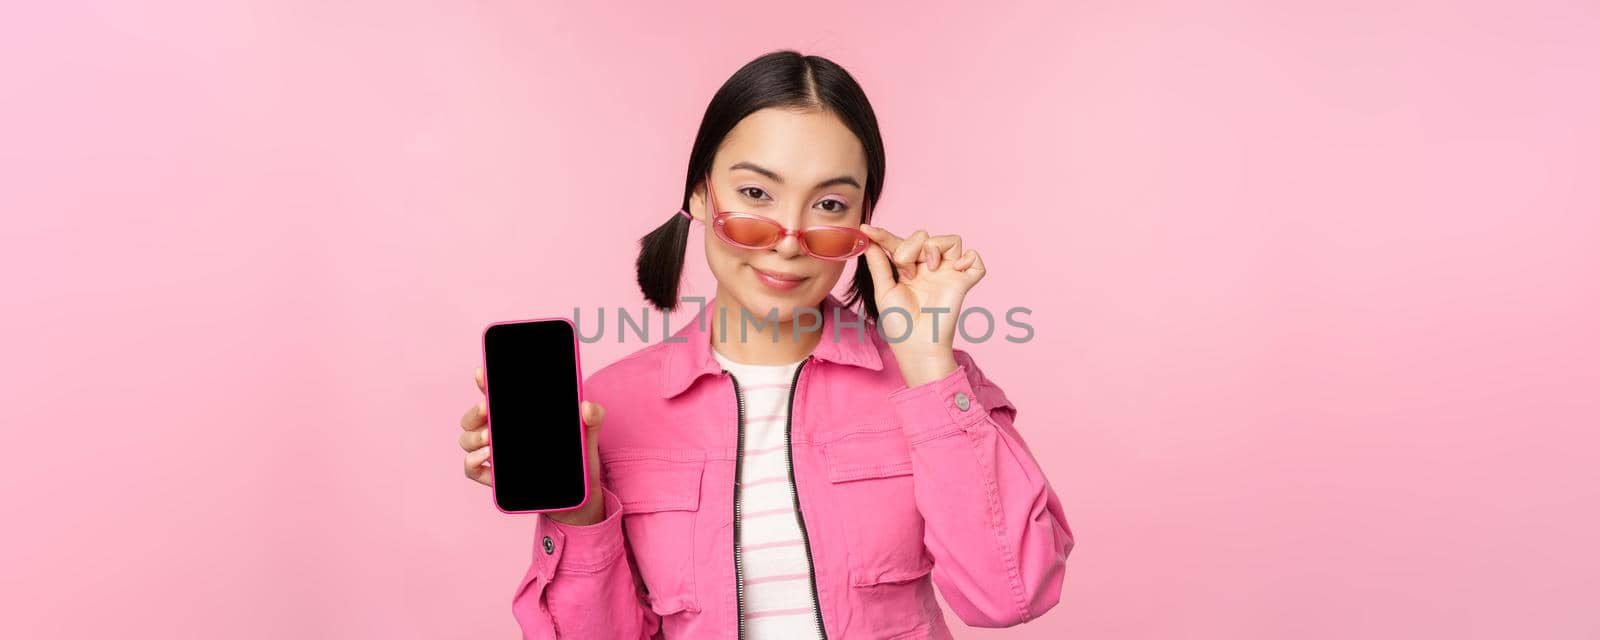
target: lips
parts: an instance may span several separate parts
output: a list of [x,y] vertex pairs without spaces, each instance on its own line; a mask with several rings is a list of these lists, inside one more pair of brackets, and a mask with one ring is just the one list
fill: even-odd
[[792,275],[783,273],[764,270],[755,267],[756,271],[766,276],[776,280],[797,282],[805,279],[809,276]]
[[752,267],[756,275],[756,279],[768,288],[774,290],[783,291],[792,290],[802,285],[809,278],[787,274],[769,272]]

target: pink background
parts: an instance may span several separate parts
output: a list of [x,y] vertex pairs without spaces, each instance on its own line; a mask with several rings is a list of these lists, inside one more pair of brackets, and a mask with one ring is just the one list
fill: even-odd
[[[262,2],[10,3],[0,13],[0,183],[5,427],[2,637],[452,638],[515,637],[508,601],[531,555],[530,519],[497,513],[486,489],[462,477],[457,419],[476,397],[477,332],[491,321],[642,303],[632,278],[635,239],[677,209],[689,145],[709,96],[741,63],[776,47],[829,56],[852,70],[874,100],[889,148],[881,221],[893,231],[959,232],[992,269],[968,304],[1033,308],[1034,342],[966,345],[1020,407],[1019,425],[1060,493],[1077,536],[1062,604],[1035,623],[1005,631],[959,629],[961,638],[1595,637],[1598,633],[1600,446],[1600,204],[1597,200],[1600,10],[1588,2],[1151,3],[789,4],[782,10],[718,3]],[[613,335],[583,352],[588,373],[644,345]],[[713,284],[695,247],[687,294],[708,294]]]

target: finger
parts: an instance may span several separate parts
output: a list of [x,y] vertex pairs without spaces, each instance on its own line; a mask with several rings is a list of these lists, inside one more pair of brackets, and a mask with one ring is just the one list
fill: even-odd
[[865,252],[864,257],[868,265],[875,292],[880,294],[893,288],[895,284],[892,265],[885,249],[882,245],[874,244]]
[[940,263],[955,261],[962,256],[963,250],[961,236],[951,234],[930,237],[930,242],[937,246],[942,252]]
[[468,431],[464,431],[458,440],[462,449],[468,452],[475,451],[489,445],[489,431],[486,427],[474,430]]
[[464,472],[467,477],[478,480],[485,462],[488,461],[492,453],[492,447],[484,447],[468,453],[464,458]]
[[958,271],[965,271],[971,266],[976,259],[977,255],[975,250],[969,250],[958,258],[951,266]]
[[[933,235],[924,233],[926,246],[932,247],[941,253],[941,258],[949,260],[958,257],[961,253],[961,238],[956,234]],[[910,242],[912,238],[908,237],[904,242]]]
[[918,230],[905,238],[899,245],[891,250],[891,255],[895,264],[903,266],[914,266],[920,261],[919,257],[926,242],[927,236],[926,231]]
[[480,392],[486,393],[486,384],[484,371],[482,367],[475,368],[475,382]]
[[487,417],[486,400],[482,400],[473,404],[462,417],[460,423],[463,430],[469,431],[480,427],[487,423]]
[[973,256],[972,263],[964,272],[972,275],[971,281],[974,285],[987,273],[981,256],[974,249],[971,252]]
[[907,277],[915,277],[916,271],[927,237],[926,231],[918,230],[908,237],[892,252],[893,260],[904,272],[911,274]]
[[[928,241],[936,245],[943,253],[942,260],[954,260],[962,254],[962,241],[959,235],[951,234],[928,237]],[[868,224],[863,224],[860,228],[874,241],[884,245],[892,255],[907,239],[895,235],[880,227],[876,227]]]
[[887,251],[891,253],[896,250],[903,241],[901,237],[894,234],[883,228],[867,224],[863,224],[859,227],[865,233],[875,242],[884,245]]
[[494,472],[492,466],[485,465],[479,468],[476,475],[471,477],[473,480],[487,486],[494,487]]
[[938,250],[930,243],[924,250],[925,257],[924,260],[927,264],[927,268],[932,271],[938,270],[940,263],[942,252]]

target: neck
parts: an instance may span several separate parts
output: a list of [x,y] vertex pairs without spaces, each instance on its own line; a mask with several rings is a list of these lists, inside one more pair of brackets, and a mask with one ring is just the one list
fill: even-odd
[[[761,365],[788,364],[802,359],[811,353],[822,338],[822,331],[812,327],[818,318],[808,314],[796,314],[792,308],[778,308],[777,323],[770,322],[771,309],[746,309],[720,288],[709,310],[708,319],[713,350],[736,362]],[[798,330],[797,325],[803,318],[808,330]],[[822,309],[819,302],[813,307]]]

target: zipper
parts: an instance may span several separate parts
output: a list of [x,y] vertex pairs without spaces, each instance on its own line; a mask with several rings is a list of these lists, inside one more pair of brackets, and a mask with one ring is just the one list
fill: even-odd
[[[795,510],[795,514],[806,554],[815,614],[815,621],[818,634],[823,640],[827,638],[821,612],[820,598],[817,591],[813,557],[799,501],[792,458],[792,431],[794,398],[801,372],[813,356],[808,355],[797,367],[791,382],[785,429],[785,444],[790,488]],[[732,380],[738,406],[738,424],[734,500],[734,560],[736,579],[736,614],[738,618],[738,638],[742,639],[745,635],[742,568],[740,549],[740,525],[743,453],[745,410],[743,397],[736,377],[724,368],[723,373]]]
[[806,554],[814,607],[816,627],[820,638],[826,640],[827,637],[823,623],[820,598],[817,592],[813,558],[799,500],[793,465],[791,435],[793,418],[794,398],[801,372],[813,356],[809,355],[797,367],[791,384],[785,432],[786,459],[788,463],[789,479],[796,517]]
[[733,384],[738,407],[736,462],[734,494],[733,553],[736,578],[736,598],[737,638],[742,639],[745,634],[745,624],[743,614],[743,590],[742,567],[740,553],[741,509],[742,469],[745,413],[743,397],[736,376],[724,369],[723,374],[729,377]]

